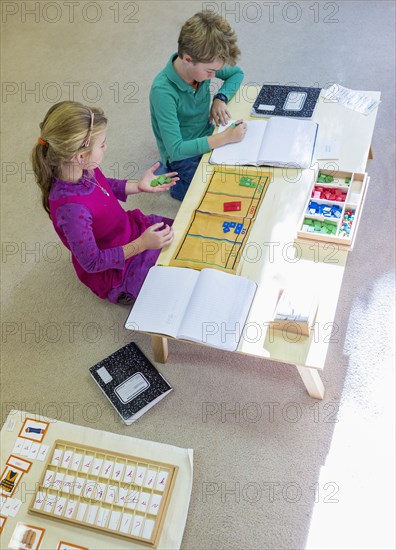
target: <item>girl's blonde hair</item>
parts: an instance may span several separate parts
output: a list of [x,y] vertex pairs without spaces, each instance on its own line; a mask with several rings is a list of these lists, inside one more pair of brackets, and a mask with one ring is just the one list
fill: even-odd
[[89,107],[74,101],[66,101],[55,104],[51,107],[40,125],[41,131],[40,137],[32,152],[32,163],[36,181],[42,192],[42,204],[47,213],[50,214],[49,203],[49,196],[52,184],[55,178],[60,178],[62,174],[62,167],[74,157],[79,152],[91,152],[93,144],[98,134],[105,128],[107,121],[102,109],[95,107]]
[[225,19],[211,11],[203,11],[197,13],[185,22],[181,30],[178,41],[178,56],[182,57],[184,53],[190,55],[194,63],[208,63],[212,62],[216,59],[220,59],[226,64],[234,66],[240,54],[240,50],[237,45],[237,35]]

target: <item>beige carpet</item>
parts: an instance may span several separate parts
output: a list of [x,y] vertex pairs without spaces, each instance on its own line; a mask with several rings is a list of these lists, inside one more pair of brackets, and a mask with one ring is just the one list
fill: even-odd
[[[1,52],[3,91],[1,107],[2,145],[1,213],[2,217],[2,423],[12,407],[91,427],[195,449],[194,487],[182,548],[197,549],[393,548],[394,351],[394,189],[395,5],[394,1],[280,2],[30,2],[2,2],[3,15]],[[169,363],[158,367],[174,387],[174,392],[132,427],[121,424],[88,375],[88,368],[133,338],[151,359],[149,337],[127,333],[123,327],[129,309],[100,301],[78,282],[70,262],[42,208],[29,165],[29,152],[39,134],[38,124],[54,101],[72,98],[102,105],[109,118],[108,149],[103,168],[109,176],[140,176],[158,157],[149,121],[148,93],[152,77],[162,68],[175,48],[180,25],[206,3],[226,16],[238,33],[246,82],[293,83],[324,86],[333,81],[354,89],[383,91],[373,141],[375,158],[368,166],[371,182],[355,249],[350,255],[337,313],[337,332],[327,357],[323,378],[328,393],[321,403],[309,398],[295,368],[171,341]],[[175,217],[179,205],[168,196],[130,198],[128,206]]]

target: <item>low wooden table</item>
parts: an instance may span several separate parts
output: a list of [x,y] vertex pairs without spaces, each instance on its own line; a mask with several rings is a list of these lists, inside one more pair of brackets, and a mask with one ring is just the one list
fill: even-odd
[[[349,251],[337,245],[310,241],[295,243],[296,235],[317,168],[365,173],[368,157],[372,158],[371,143],[377,111],[365,116],[337,104],[326,102],[320,97],[313,120],[319,123],[318,138],[338,143],[341,157],[335,161],[315,161],[313,166],[307,170],[262,168],[266,172],[270,171],[273,177],[252,229],[237,273],[258,282],[258,289],[237,352],[266,359],[295,365],[310,396],[319,399],[324,398],[324,387],[319,374],[324,367],[328,346],[338,338],[339,328],[336,322],[336,310]],[[299,281],[307,285],[319,296],[319,305],[315,324],[309,337],[302,337],[289,332],[274,330],[269,326],[279,289]],[[208,162],[210,154],[203,157],[173,225],[175,238],[171,246],[160,254],[157,264],[168,265],[185,231],[191,216],[201,197],[213,168]],[[254,86],[243,86],[228,105],[233,118],[250,119],[250,111],[259,89]],[[152,343],[155,360],[165,363],[168,355],[167,338],[162,335],[152,335]],[[376,99],[380,97],[380,92],[365,92]]]

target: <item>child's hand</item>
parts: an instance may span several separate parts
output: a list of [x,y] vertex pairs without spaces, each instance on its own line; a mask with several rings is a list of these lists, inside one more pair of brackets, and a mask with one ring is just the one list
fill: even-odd
[[225,102],[218,99],[214,99],[210,112],[210,117],[209,121],[215,123],[216,126],[219,126],[221,123],[224,127],[230,119],[231,116],[228,110]]
[[165,177],[172,178],[172,182],[167,184],[158,185],[154,187],[150,185],[152,181],[158,177],[154,173],[158,168],[161,164],[158,162],[145,172],[142,178],[138,183],[137,188],[139,192],[148,192],[152,193],[168,191],[170,187],[174,186],[180,178],[177,176],[177,172],[173,172],[164,174]]
[[247,123],[242,120],[238,120],[232,125],[227,128],[223,133],[226,140],[225,143],[236,143],[242,141],[246,133],[247,129]]
[[171,244],[174,238],[174,233],[172,227],[168,225],[163,222],[158,223],[154,224],[144,231],[144,232],[140,237],[143,246],[143,250],[147,250],[160,249]]

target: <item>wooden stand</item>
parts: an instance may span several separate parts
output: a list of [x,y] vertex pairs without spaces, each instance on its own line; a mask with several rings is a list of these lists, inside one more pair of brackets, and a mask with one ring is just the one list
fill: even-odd
[[157,335],[152,335],[151,340],[154,358],[155,361],[163,364],[167,362],[168,354],[168,339],[165,337]]
[[315,369],[296,365],[298,371],[303,381],[309,395],[313,398],[322,400],[324,397],[324,386],[320,377],[319,372]]

